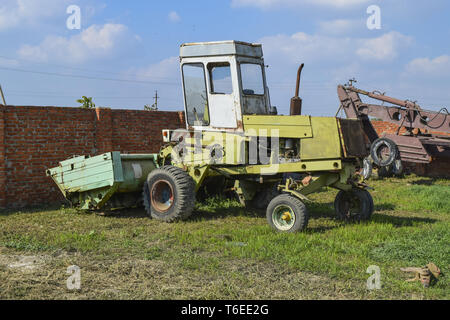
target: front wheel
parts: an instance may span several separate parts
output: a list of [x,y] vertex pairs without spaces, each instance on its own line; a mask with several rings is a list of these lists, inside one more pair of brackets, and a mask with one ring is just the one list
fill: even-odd
[[275,230],[279,232],[288,232],[292,233],[304,230],[308,223],[308,215],[306,207],[303,202],[299,200],[299,199],[287,194],[283,194],[272,199],[267,208],[266,215],[269,225]]
[[350,191],[340,191],[337,195],[334,203],[335,211],[337,215],[338,219],[348,221],[365,221],[370,219],[372,214],[374,210],[374,205],[372,197],[368,191],[360,189],[355,188]]
[[169,165],[153,170],[149,175],[143,189],[144,195],[144,204],[147,212],[152,218],[168,222],[173,222],[179,220],[183,220],[189,217],[194,209],[195,201],[195,183],[191,177],[184,171],[180,168]]

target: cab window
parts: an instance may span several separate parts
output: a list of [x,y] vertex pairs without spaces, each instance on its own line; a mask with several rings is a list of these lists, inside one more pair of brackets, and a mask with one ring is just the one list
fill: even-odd
[[208,67],[210,78],[211,83],[210,85],[212,94],[230,94],[233,92],[231,74],[230,63],[215,63],[213,64],[209,64]]
[[264,87],[263,79],[262,66],[258,64],[248,63],[241,63],[240,66],[241,72],[243,95],[264,95],[265,92]]
[[184,64],[182,68],[186,109],[186,113],[188,124],[192,126],[204,126],[209,125],[209,114],[207,92],[205,78],[205,73],[203,64],[199,63],[193,64]]

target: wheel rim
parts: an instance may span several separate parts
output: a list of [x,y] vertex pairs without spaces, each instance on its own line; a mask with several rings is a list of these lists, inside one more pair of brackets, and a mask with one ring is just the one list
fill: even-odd
[[151,192],[151,202],[153,207],[160,212],[166,212],[173,206],[174,202],[174,196],[173,189],[170,183],[164,179],[153,184]]
[[272,219],[273,223],[277,229],[284,231],[286,231],[290,229],[294,226],[296,218],[295,214],[292,208],[286,205],[278,205],[274,210],[272,214]]

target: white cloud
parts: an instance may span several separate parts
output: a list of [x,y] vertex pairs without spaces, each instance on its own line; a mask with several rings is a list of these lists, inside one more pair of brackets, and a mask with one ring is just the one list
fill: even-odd
[[260,40],[264,45],[264,50],[267,55],[278,56],[278,59],[287,59],[287,61],[298,63],[302,61],[322,61],[326,62],[335,61],[353,61],[356,59],[380,61],[389,61],[397,57],[400,51],[411,44],[412,39],[397,32],[390,32],[376,38],[359,38],[343,37],[315,34],[308,34],[303,32],[299,32],[291,35],[282,34],[274,36],[265,37]]
[[231,4],[233,8],[234,7],[242,7],[249,6],[258,7],[263,9],[267,9],[276,7],[291,6],[296,6],[306,4],[311,5],[328,6],[330,7],[345,8],[366,3],[370,0],[232,0]]
[[284,61],[296,63],[307,61],[326,59],[330,58],[334,60],[349,53],[352,43],[349,38],[336,38],[318,35],[311,35],[303,32],[299,32],[291,35],[282,34],[265,37],[259,40],[263,45],[263,49],[267,57],[268,56],[273,56]]
[[356,29],[365,27],[365,21],[361,20],[341,19],[336,19],[338,20],[324,21],[319,22],[319,32],[325,34],[334,35],[347,34]]
[[449,76],[450,72],[450,55],[443,55],[433,59],[427,58],[418,58],[411,61],[406,67],[407,73],[415,75],[443,76],[444,75]]
[[393,31],[385,34],[377,38],[363,40],[360,48],[356,50],[357,55],[363,59],[370,60],[391,60],[397,57],[399,49],[403,47],[408,46],[413,42],[412,38]]
[[46,62],[52,60],[74,63],[82,63],[88,60],[92,60],[114,56],[117,52],[126,48],[138,41],[138,37],[131,35],[127,27],[121,24],[106,24],[102,26],[93,25],[78,34],[68,38],[60,36],[47,36],[40,44],[35,46],[29,45],[24,45],[19,49],[18,53],[20,57],[30,60]]
[[55,15],[59,13],[64,16],[65,10],[68,4],[70,4],[71,0],[2,0],[0,7],[0,31],[22,26],[27,25],[31,25],[41,20]]
[[176,56],[167,58],[159,62],[143,68],[138,69],[130,70],[130,74],[134,74],[138,76],[138,78],[145,80],[150,80],[164,82],[175,82],[179,81],[180,76],[179,63],[179,57]]
[[181,19],[177,12],[173,11],[168,14],[169,21],[170,20],[172,22],[179,22]]

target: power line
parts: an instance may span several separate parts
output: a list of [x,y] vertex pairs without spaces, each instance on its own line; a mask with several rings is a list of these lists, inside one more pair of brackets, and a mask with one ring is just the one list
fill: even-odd
[[[101,70],[90,69],[70,66],[57,64],[52,64],[41,62],[37,62],[32,60],[26,59],[20,59],[8,57],[0,55],[0,58],[13,61],[19,61],[36,64],[41,65],[51,66],[61,68],[69,69],[74,70],[85,71],[91,73],[103,73],[117,75],[123,76],[123,73],[114,72]],[[159,77],[144,75],[140,75],[135,73],[131,75],[133,75],[139,77],[146,78],[150,78],[164,80],[176,80],[173,78],[163,77]]]
[[88,69],[76,67],[67,66],[56,64],[52,64],[40,62],[35,61],[27,59],[20,59],[3,56],[0,55],[0,58],[13,61],[19,61],[36,64],[50,66],[61,68],[76,70],[85,71],[95,73],[106,73],[110,74],[121,75],[118,73],[111,72],[96,70]]
[[63,77],[74,78],[86,79],[93,80],[112,81],[121,82],[133,83],[154,84],[160,84],[169,85],[180,86],[180,83],[170,82],[146,81],[112,78],[105,78],[88,76],[80,75],[75,75],[58,73],[50,72],[35,71],[22,69],[2,67],[0,67],[1,70],[5,70],[10,71],[28,73],[46,75]]
[[[36,94],[9,94],[12,96],[33,97],[42,97],[69,98],[79,98],[79,95],[56,95]],[[109,97],[105,96],[92,96],[96,99],[143,99],[143,100],[147,99],[148,100],[153,98],[151,97],[139,97],[133,96],[129,97],[123,96],[113,96]]]

